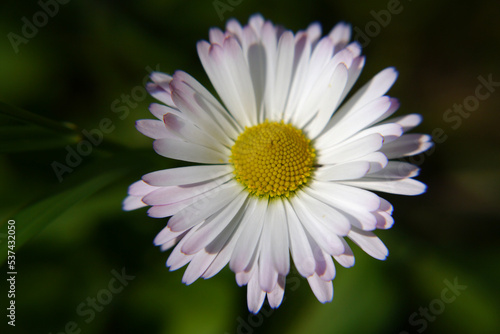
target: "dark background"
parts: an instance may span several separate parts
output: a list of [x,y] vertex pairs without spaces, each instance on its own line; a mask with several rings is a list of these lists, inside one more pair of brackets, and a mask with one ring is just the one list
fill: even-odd
[[[10,333],[333,333],[494,333],[499,331],[498,283],[500,279],[498,236],[500,185],[499,125],[500,85],[479,89],[479,94],[491,93],[480,101],[475,97],[482,78],[500,82],[500,1],[465,2],[418,0],[401,1],[397,13],[384,16],[391,1],[278,1],[242,0],[200,1],[72,1],[58,5],[58,12],[44,22],[39,2],[6,1],[0,5],[0,101],[33,112],[25,115],[0,106],[0,174],[0,235],[2,326],[6,325],[7,290],[7,220],[16,220],[16,327],[6,327]],[[126,213],[120,207],[129,185],[145,173],[178,165],[153,153],[150,140],[134,129],[136,119],[151,118],[147,106],[154,100],[144,94],[143,83],[150,69],[171,73],[180,68],[210,86],[196,53],[196,41],[208,38],[208,28],[215,26],[223,28],[226,20],[233,16],[243,24],[256,12],[296,32],[314,21],[320,21],[326,34],[339,20],[350,22],[364,46],[367,62],[356,88],[387,66],[395,66],[401,75],[389,94],[401,100],[399,115],[417,112],[425,117],[417,132],[434,134],[436,148],[412,160],[423,167],[419,178],[430,186],[426,194],[416,197],[383,196],[394,204],[396,225],[390,230],[377,232],[391,252],[386,262],[376,261],[355,247],[356,265],[348,270],[338,266],[333,303],[322,305],[315,298],[304,279],[291,272],[282,307],[271,312],[266,304],[258,316],[250,316],[246,307],[246,288],[238,288],[228,267],[211,280],[200,280],[187,287],[180,282],[184,269],[171,273],[164,266],[167,256],[151,244],[154,237],[167,221],[149,218],[144,209]],[[104,139],[59,179],[53,169],[54,162],[64,164],[69,150],[81,148],[84,130],[94,133],[105,130]],[[32,23],[34,14],[41,26],[20,44],[13,46],[13,34],[23,39],[23,16]],[[447,110],[464,103],[472,103],[462,114]],[[123,270],[130,279],[122,284],[112,279]],[[454,294],[444,289],[455,281],[463,288]],[[33,114],[41,115],[58,123],[37,120]],[[216,5],[227,4],[226,11],[215,10]],[[94,297],[98,301],[94,309],[88,304]],[[386,22],[377,23],[375,15]]]

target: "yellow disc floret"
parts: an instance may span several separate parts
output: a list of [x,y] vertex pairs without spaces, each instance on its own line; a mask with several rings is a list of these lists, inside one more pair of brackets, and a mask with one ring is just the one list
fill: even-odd
[[315,151],[310,141],[301,131],[290,124],[285,124],[281,122],[271,122],[267,121],[258,125],[246,128],[238,137],[231,149],[231,156],[230,161],[233,165],[236,180],[243,184],[252,195],[265,198],[282,197],[288,197],[308,182],[314,167]]

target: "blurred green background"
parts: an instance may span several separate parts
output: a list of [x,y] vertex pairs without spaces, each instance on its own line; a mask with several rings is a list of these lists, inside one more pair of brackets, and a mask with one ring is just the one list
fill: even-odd
[[[456,104],[473,103],[481,77],[500,83],[500,1],[465,2],[418,0],[401,2],[387,24],[376,23],[375,14],[392,7],[393,1],[299,1],[295,0],[145,1],[67,1],[44,23],[40,2],[8,0],[0,4],[0,100],[57,122],[46,121],[1,105],[0,211],[1,304],[3,333],[449,333],[495,333],[499,331],[499,260],[500,149],[500,86],[492,86],[488,96],[462,114],[446,111]],[[126,213],[120,209],[129,184],[148,172],[178,165],[153,153],[150,140],[134,129],[136,119],[151,118],[147,107],[154,100],[144,94],[143,83],[151,68],[169,73],[181,68],[208,86],[209,82],[196,55],[195,42],[208,38],[209,27],[223,27],[227,18],[234,17],[244,24],[256,12],[294,31],[305,28],[311,21],[320,21],[326,33],[341,19],[364,33],[366,65],[356,88],[387,66],[395,66],[401,75],[389,94],[401,100],[399,115],[417,112],[425,117],[417,132],[435,134],[436,148],[413,160],[424,167],[419,178],[430,186],[426,194],[415,198],[384,195],[395,207],[395,227],[378,233],[391,252],[386,262],[376,261],[355,247],[356,265],[348,270],[338,266],[333,303],[322,305],[316,299],[303,279],[294,271],[290,274],[284,301],[280,308],[271,312],[266,304],[258,316],[249,315],[246,304],[246,288],[238,288],[228,267],[211,280],[200,280],[187,287],[180,282],[184,269],[170,273],[164,265],[168,255],[152,245],[152,240],[167,221],[148,217],[144,209]],[[16,328],[6,326],[7,290],[7,220],[16,220]],[[65,163],[68,145],[75,150],[83,132],[105,127],[104,140],[59,180],[53,170],[53,161]],[[33,23],[34,16],[42,26],[36,30],[23,30],[23,17]],[[463,287],[454,294],[443,290],[455,281]],[[129,277],[122,284],[112,278],[123,270]]]

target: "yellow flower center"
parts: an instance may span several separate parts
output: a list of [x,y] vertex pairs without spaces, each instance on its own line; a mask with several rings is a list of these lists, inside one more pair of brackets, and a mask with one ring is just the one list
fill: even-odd
[[315,151],[310,141],[301,131],[290,124],[285,124],[281,122],[265,122],[258,125],[246,128],[238,137],[231,149],[230,161],[234,166],[234,172],[236,180],[243,184],[252,195],[265,198],[282,197],[289,197],[308,182],[314,167]]

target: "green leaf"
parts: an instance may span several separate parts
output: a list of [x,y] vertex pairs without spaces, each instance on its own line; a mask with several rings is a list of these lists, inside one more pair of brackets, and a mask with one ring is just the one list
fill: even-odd
[[0,119],[3,123],[0,126],[0,153],[25,152],[60,148],[72,144],[76,143],[80,140],[80,136],[76,131],[76,126],[68,123],[61,123],[13,106],[0,102]]
[[76,131],[76,126],[71,123],[64,123],[58,122],[36,114],[25,110],[18,107],[12,106],[2,102],[0,102],[0,113],[7,116],[12,119],[19,120],[25,122],[29,124],[35,124],[44,128],[53,130],[58,133],[69,135],[74,135]]
[[0,153],[25,152],[60,148],[77,143],[79,138],[76,134],[70,135],[62,135],[35,125],[29,124],[24,125],[8,125],[0,126]]
[[[96,172],[97,176],[88,178],[79,176],[77,185],[70,184],[70,187],[64,187],[52,195],[42,200],[23,208],[8,218],[16,221],[16,230],[15,239],[16,251],[31,238],[39,233],[53,221],[76,204],[87,198],[105,187],[115,182],[126,173],[128,169],[121,168],[119,169],[112,169],[102,173]],[[7,254],[7,243],[4,239],[0,246],[0,264],[5,261]],[[5,224],[3,224],[2,231],[6,230]],[[7,224],[7,218],[3,220]],[[89,173],[84,173],[85,177]],[[65,182],[72,183],[69,180]]]

